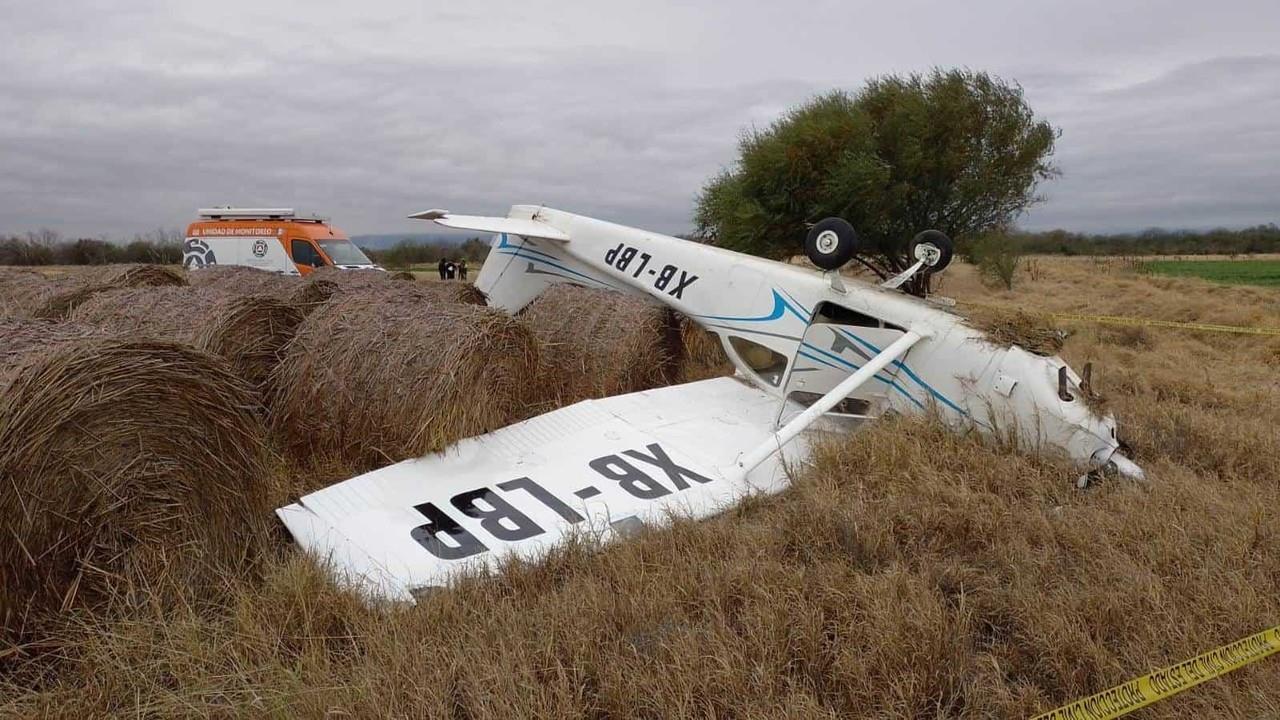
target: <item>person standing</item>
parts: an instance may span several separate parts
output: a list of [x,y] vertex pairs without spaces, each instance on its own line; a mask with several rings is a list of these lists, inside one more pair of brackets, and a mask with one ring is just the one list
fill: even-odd
[[442,257],[438,263],[438,269],[440,280],[446,280],[446,259]]
[[446,279],[451,280],[455,278],[456,266],[454,262],[450,260],[451,261],[446,261],[445,270]]
[[459,261],[457,266],[458,270],[459,279],[463,281],[467,281],[467,264],[465,258],[464,258]]

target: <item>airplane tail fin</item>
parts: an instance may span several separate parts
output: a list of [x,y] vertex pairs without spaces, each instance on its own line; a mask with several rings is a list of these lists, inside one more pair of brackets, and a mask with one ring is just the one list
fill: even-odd
[[513,313],[518,312],[551,285],[566,283],[588,287],[611,288],[611,284],[604,281],[590,268],[562,252],[558,243],[501,233],[493,238],[490,250],[476,281],[476,286],[485,293],[491,306],[499,307]]
[[612,284],[591,267],[575,259],[563,250],[572,241],[569,233],[538,219],[536,206],[514,206],[508,218],[456,215],[444,210],[430,210],[413,214],[409,218],[430,220],[447,227],[494,233],[490,249],[475,284],[488,297],[490,305],[515,313],[524,307],[551,285],[565,283],[601,288],[613,288]]

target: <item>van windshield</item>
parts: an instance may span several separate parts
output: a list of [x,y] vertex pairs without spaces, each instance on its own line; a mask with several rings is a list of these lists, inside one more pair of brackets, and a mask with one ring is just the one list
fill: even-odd
[[321,239],[317,241],[325,253],[332,260],[335,265],[365,265],[372,264],[371,260],[357,247],[347,239]]

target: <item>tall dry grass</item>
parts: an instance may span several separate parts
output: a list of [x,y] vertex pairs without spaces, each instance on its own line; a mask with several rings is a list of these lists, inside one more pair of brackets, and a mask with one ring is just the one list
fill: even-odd
[[[290,551],[281,551],[261,581],[231,577],[221,595],[115,617],[77,614],[48,639],[63,651],[20,665],[0,689],[0,714],[25,717],[173,716],[232,717],[1024,717],[1280,622],[1280,448],[1276,345],[1256,338],[1074,324],[1063,351],[1073,363],[1096,362],[1096,380],[1150,476],[1146,483],[1113,480],[1078,492],[1071,467],[944,431],[930,422],[885,421],[825,448],[779,497],[754,499],[710,522],[682,522],[600,550],[584,542],[423,599],[417,607],[373,608],[331,585],[322,571]],[[1042,281],[1025,281],[1008,293],[971,292],[963,265],[942,292],[1012,307],[1133,314],[1231,323],[1217,313],[1278,325],[1274,295],[1236,288],[1225,295],[1206,285],[1089,271],[1088,266],[1046,261]],[[1255,718],[1280,716],[1280,660],[1272,658],[1143,711],[1143,718]]]

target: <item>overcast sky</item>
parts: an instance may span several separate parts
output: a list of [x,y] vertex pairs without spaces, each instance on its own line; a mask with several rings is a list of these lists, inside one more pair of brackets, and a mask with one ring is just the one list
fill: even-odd
[[542,203],[662,231],[687,231],[696,194],[707,178],[732,161],[741,128],[767,124],[788,107],[832,87],[855,89],[871,76],[955,66],[986,70],[1022,84],[1035,111],[1061,129],[1056,160],[1064,175],[1041,187],[1047,200],[1022,220],[1024,227],[1101,231],[1163,227],[1239,226],[1280,220],[1280,3],[1275,0],[1155,1],[1083,0],[744,2],[438,2],[371,0],[359,3],[138,0],[0,1],[0,234],[48,227],[70,235],[126,237],[154,227],[185,225],[197,207],[219,204],[292,206],[329,215],[348,233],[425,231],[428,227],[402,217],[430,207],[500,214],[512,203]]

